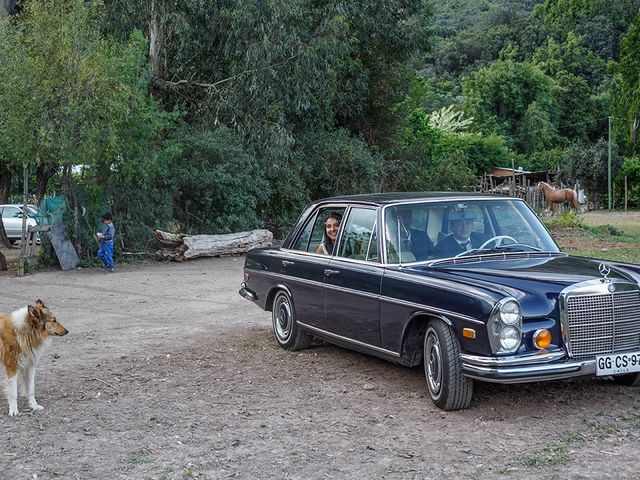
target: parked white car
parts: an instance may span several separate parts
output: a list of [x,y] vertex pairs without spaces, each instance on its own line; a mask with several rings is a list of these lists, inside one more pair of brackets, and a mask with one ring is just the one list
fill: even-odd
[[[17,204],[6,204],[4,205],[0,205],[0,211],[6,232],[9,239],[12,243],[16,243],[21,240],[22,230],[23,205]],[[27,209],[27,227],[37,225],[36,219],[34,218],[37,213],[37,207],[28,204]],[[40,243],[40,239],[38,235],[36,242],[38,244]]]

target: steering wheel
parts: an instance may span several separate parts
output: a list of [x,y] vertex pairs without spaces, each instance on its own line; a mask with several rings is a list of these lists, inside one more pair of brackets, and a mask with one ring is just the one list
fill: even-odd
[[510,236],[506,235],[498,235],[489,239],[482,244],[478,249],[483,249],[493,242],[496,242],[494,246],[494,248],[500,247],[502,244],[504,239],[505,240],[510,240],[514,243],[518,243],[517,240]]

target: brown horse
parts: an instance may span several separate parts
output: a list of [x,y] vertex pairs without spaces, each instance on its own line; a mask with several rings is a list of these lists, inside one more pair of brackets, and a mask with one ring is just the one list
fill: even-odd
[[577,194],[575,190],[569,188],[557,189],[550,185],[544,182],[540,182],[538,185],[538,190],[542,192],[548,203],[549,208],[552,213],[554,213],[554,204],[559,203],[568,202],[570,208],[577,212],[579,209],[579,204]]

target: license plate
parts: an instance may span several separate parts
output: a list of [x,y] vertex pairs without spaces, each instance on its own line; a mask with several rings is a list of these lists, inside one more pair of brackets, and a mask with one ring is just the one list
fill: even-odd
[[627,373],[640,372],[640,352],[630,352],[626,353],[597,356],[596,359],[596,376],[604,376],[622,374]]

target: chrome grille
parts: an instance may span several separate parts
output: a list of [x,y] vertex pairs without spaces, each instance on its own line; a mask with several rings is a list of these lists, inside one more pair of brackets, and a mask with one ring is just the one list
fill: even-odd
[[578,360],[592,360],[598,355],[640,350],[640,291],[635,290],[591,295],[568,295],[566,303],[566,314],[568,331],[567,336],[572,357]]

